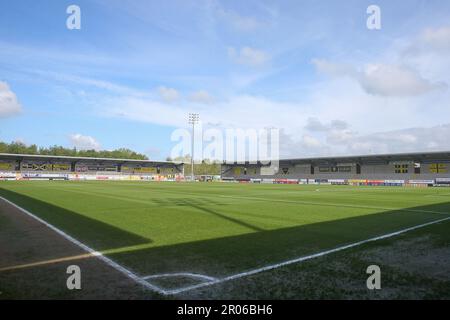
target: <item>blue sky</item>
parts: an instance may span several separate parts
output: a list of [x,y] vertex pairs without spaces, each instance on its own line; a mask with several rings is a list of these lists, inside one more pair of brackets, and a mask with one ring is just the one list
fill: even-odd
[[[447,0],[361,1],[144,1],[94,0],[86,1],[1,1],[0,8],[0,141],[18,140],[43,146],[58,145],[108,149],[127,147],[145,153],[154,159],[163,159],[169,155],[174,144],[169,138],[175,129],[187,127],[187,113],[200,112],[204,127],[224,128],[253,128],[276,127],[282,130],[281,155],[285,157],[319,155],[438,150],[450,150],[450,97],[448,85],[450,81],[450,4]],[[66,7],[76,3],[81,9],[81,30],[66,29]],[[370,30],[366,28],[367,6],[377,4],[381,10],[382,30]]]

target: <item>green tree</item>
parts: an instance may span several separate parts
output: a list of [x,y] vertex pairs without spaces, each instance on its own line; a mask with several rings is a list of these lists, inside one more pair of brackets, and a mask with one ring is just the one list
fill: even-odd
[[148,157],[143,154],[138,153],[132,150],[125,148],[120,148],[112,151],[106,150],[78,150],[75,148],[71,149],[56,145],[48,147],[39,147],[34,144],[28,146],[21,142],[16,141],[10,143],[0,142],[0,153],[23,154],[45,155],[62,156],[94,157],[110,158],[127,159],[148,160]]

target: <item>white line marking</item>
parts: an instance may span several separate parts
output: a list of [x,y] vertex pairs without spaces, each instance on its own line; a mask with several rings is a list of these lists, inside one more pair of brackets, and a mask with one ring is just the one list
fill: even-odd
[[366,243],[380,240],[396,236],[403,233],[441,222],[445,221],[450,220],[450,217],[441,219],[422,224],[383,235],[360,241],[328,250],[324,251],[314,254],[293,259],[259,268],[244,272],[228,276],[217,280],[172,290],[168,290],[168,294],[178,294],[184,292],[225,282],[252,275],[266,271],[276,269],[284,266],[301,262],[323,256],[340,251],[359,246]]
[[163,289],[151,284],[131,271],[115,262],[101,253],[95,250],[84,244],[67,234],[63,231],[48,223],[42,219],[33,214],[27,210],[19,206],[5,198],[0,195],[0,199],[4,201],[22,212],[36,220],[57,233],[69,241],[78,246],[84,250],[90,253],[104,262],[111,267],[115,269],[134,281],[139,284],[140,284],[149,289],[164,295],[166,295],[169,293]]
[[230,198],[244,199],[253,200],[275,202],[292,203],[307,204],[309,205],[324,206],[343,207],[350,208],[373,209],[395,211],[409,212],[420,213],[429,213],[445,215],[450,215],[450,213],[436,211],[424,210],[419,210],[403,208],[376,207],[375,206],[352,205],[341,203],[343,204],[323,202],[321,203],[311,201],[295,200],[274,199],[255,197],[230,196],[230,195],[218,195],[219,197]]
[[[276,202],[298,204],[303,204],[319,206],[334,207],[356,208],[365,209],[370,209],[392,211],[410,212],[417,213],[430,213],[444,215],[450,215],[450,213],[437,211],[424,210],[420,210],[404,208],[397,208],[387,207],[371,206],[357,205],[341,203],[325,202],[319,202],[300,200],[275,199],[271,198],[266,198],[250,196],[237,196],[217,194],[216,197],[228,198],[233,199],[254,200],[261,201]],[[170,190],[164,189],[157,192],[172,194],[191,195],[202,198],[206,196],[204,194],[189,192],[181,192]]]
[[[360,241],[310,255],[300,257],[240,273],[221,278],[215,278],[204,275],[189,273],[178,273],[182,275],[195,275],[196,277],[205,279],[207,282],[189,286],[183,287],[177,289],[165,290],[146,281],[146,279],[155,278],[166,275],[175,275],[173,274],[164,274],[141,277],[110,259],[106,257],[101,253],[80,242],[59,229],[5,198],[0,195],[0,199],[4,201],[43,224],[86,251],[97,257],[112,267],[138,283],[151,290],[159,293],[163,295],[173,295],[192,290],[217,284],[237,279],[270,270],[316,258],[340,251],[359,246],[366,243],[380,240],[392,237],[414,230],[431,225],[445,221],[450,220],[450,217],[432,221],[383,235]],[[428,212],[431,213],[438,213],[436,212]]]
[[[295,203],[319,206],[338,207],[354,208],[396,211],[420,213],[429,213],[445,215],[449,215],[449,213],[436,211],[424,210],[418,210],[403,208],[382,207],[376,206],[369,206],[340,203],[324,202],[319,202],[300,200],[277,199],[249,196],[242,196],[222,195],[218,194],[213,196],[234,199],[253,200],[297,204]],[[143,203],[149,205],[154,205],[151,200],[121,197],[114,194],[108,194],[96,191],[94,192],[86,192],[78,190],[68,190],[71,192],[90,195],[95,194],[105,198],[118,199],[129,202],[138,203]],[[158,192],[173,194],[192,195],[197,197],[204,198],[204,194],[189,192],[179,192],[165,189],[163,190],[158,190]],[[317,191],[307,190],[302,190],[299,192],[310,192],[315,194]],[[324,192],[332,192],[328,190]],[[288,193],[293,191],[289,191]]]
[[434,194],[426,195],[423,197],[446,197],[450,196],[450,193],[446,193],[444,194]]
[[201,279],[207,281],[214,281],[218,280],[217,278],[201,274],[193,273],[179,272],[181,273],[169,273],[150,275],[142,277],[142,279],[154,279],[168,277],[188,277]]

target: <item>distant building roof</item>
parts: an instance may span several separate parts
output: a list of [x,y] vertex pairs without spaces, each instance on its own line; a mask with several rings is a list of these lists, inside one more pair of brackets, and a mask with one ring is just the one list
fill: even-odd
[[[440,151],[436,152],[427,152],[405,153],[382,154],[366,155],[342,156],[316,157],[285,159],[279,159],[280,164],[320,164],[337,163],[354,162],[370,164],[371,163],[386,163],[394,161],[415,161],[420,162],[437,161],[450,162],[450,151]],[[263,163],[258,160],[258,164],[260,165]],[[242,164],[236,162],[233,164],[237,165]],[[247,161],[245,164],[253,164]],[[225,164],[231,164],[229,163],[224,163]]]

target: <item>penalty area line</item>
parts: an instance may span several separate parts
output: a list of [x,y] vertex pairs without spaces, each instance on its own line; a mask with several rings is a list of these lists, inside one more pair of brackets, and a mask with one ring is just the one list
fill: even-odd
[[[313,254],[292,259],[248,271],[227,276],[223,278],[215,278],[208,276],[199,274],[189,273],[161,274],[146,276],[142,277],[138,275],[97,251],[77,240],[68,234],[7,199],[1,196],[0,199],[39,222],[60,235],[69,241],[86,251],[93,256],[101,260],[105,263],[139,284],[150,290],[166,296],[169,295],[174,295],[200,288],[210,286],[245,277],[297,263],[309,260],[344,250],[362,245],[366,243],[372,242],[393,237],[411,231],[431,225],[450,220],[450,217],[443,218],[414,226],[390,233],[349,244]],[[169,277],[172,276],[185,276],[202,279],[204,282],[194,285],[173,289],[166,290],[150,283],[146,281],[154,278]]]
[[203,280],[204,281],[214,281],[218,280],[217,278],[201,274],[196,273],[180,272],[178,273],[168,273],[151,275],[145,276],[141,278],[146,280],[151,279],[166,278],[173,277],[185,277]]
[[34,219],[60,235],[72,243],[86,251],[93,256],[101,260],[109,266],[113,268],[126,276],[135,282],[155,292],[165,295],[169,294],[168,291],[163,289],[148,282],[144,279],[128,269],[124,267],[97,251],[77,240],[63,231],[42,219],[25,209],[21,207],[9,200],[1,196],[0,195],[0,200],[1,200],[17,209],[23,213]]
[[171,290],[167,290],[167,294],[173,295],[217,284],[249,276],[263,272],[279,268],[285,266],[309,260],[327,255],[362,245],[367,243],[394,237],[404,233],[428,226],[450,220],[450,216],[446,218],[440,219],[414,226],[390,233],[360,241],[328,250],[306,256],[304,256],[289,260],[255,269],[221,278],[207,282]]

